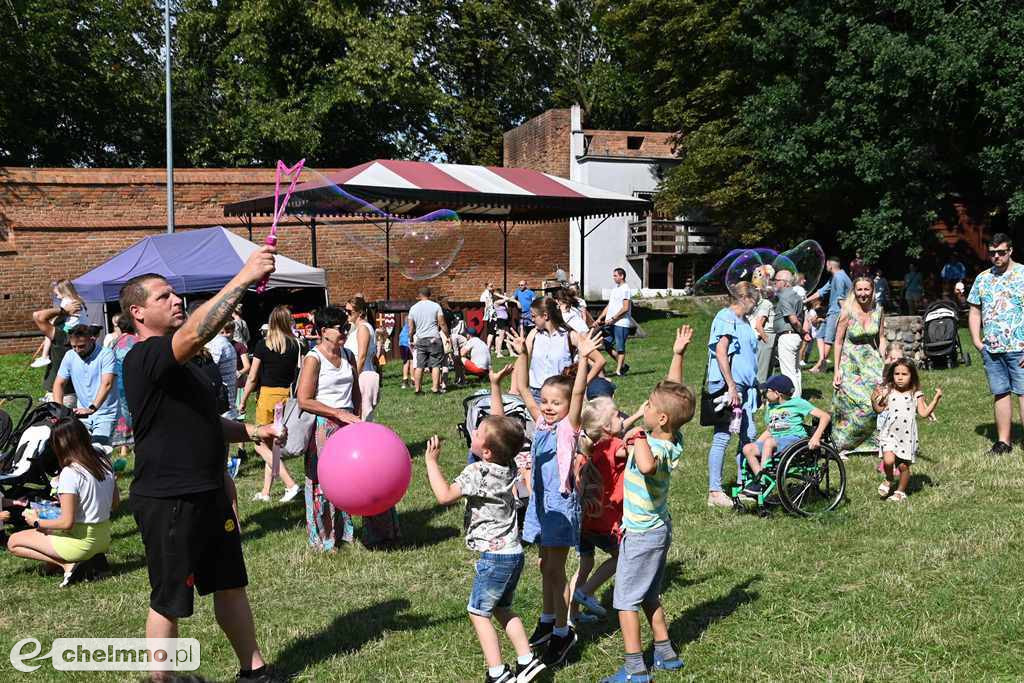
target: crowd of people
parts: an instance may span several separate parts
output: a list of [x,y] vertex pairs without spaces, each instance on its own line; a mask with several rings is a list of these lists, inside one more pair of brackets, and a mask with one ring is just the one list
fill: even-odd
[[[330,553],[355,539],[353,518],[326,498],[317,481],[317,464],[328,438],[345,425],[374,419],[380,396],[382,336],[363,296],[315,311],[313,348],[296,336],[288,307],[273,308],[261,337],[253,340],[239,307],[244,292],[274,270],[274,247],[254,252],[237,276],[213,297],[186,308],[169,283],[156,273],[135,278],[123,287],[113,332],[103,341],[81,318],[84,304],[67,282],[55,286],[56,305],[33,314],[47,344],[47,400],[68,406],[73,415],[57,422],[51,438],[62,468],[56,489],[61,513],[55,520],[24,511],[31,528],[11,535],[10,551],[63,571],[65,584],[110,546],[110,514],[119,502],[114,468],[96,446],[133,445],[132,511],[145,548],[151,593],[146,636],[176,637],[179,620],[192,614],[195,592],[213,595],[217,620],[239,657],[239,680],[273,680],[256,640],[243,556],[235,484],[240,465],[229,444],[251,443],[263,462],[263,486],[253,500],[269,503],[274,480],[282,480],[284,504],[304,493],[309,546]],[[633,310],[624,270],[616,268],[608,304],[593,318],[572,287],[537,296],[523,280],[509,297],[489,284],[479,299],[485,308],[479,331],[423,286],[398,335],[403,385],[420,395],[426,370],[434,394],[478,376],[491,388],[491,413],[472,432],[469,463],[451,483],[442,470],[438,437],[428,441],[425,458],[429,485],[440,505],[467,500],[466,547],[479,554],[467,608],[486,663],[488,681],[532,681],[543,669],[561,666],[577,642],[577,625],[606,615],[594,592],[612,577],[624,649],[624,664],[604,681],[648,681],[651,672],[684,667],[671,642],[660,597],[673,526],[668,502],[671,475],[683,451],[682,428],[697,412],[698,398],[683,382],[683,360],[694,333],[687,325],[677,331],[666,376],[631,414],[619,411],[610,377],[623,375]],[[885,335],[884,300],[871,273],[848,275],[838,259],[828,259],[829,281],[816,292],[806,292],[799,273],[765,269],[759,276],[772,282],[772,299],[751,283],[740,283],[712,321],[699,403],[712,435],[708,459],[708,507],[734,507],[722,484],[725,456],[734,433],[739,438],[735,457],[754,473],[743,493],[757,496],[764,462],[801,437],[817,449],[828,426],[843,456],[866,450],[879,456],[880,498],[904,502],[918,447],[917,417],[933,418],[942,389],[926,400],[917,367]],[[1011,393],[1024,405],[1024,269],[1012,261],[1012,241],[1001,233],[991,240],[992,268],[978,275],[968,296],[971,336],[983,358],[995,405],[998,438],[992,455],[1010,451]],[[525,567],[523,543],[538,547],[542,602],[539,620],[530,636],[511,605]],[[300,485],[282,460],[282,410],[291,401],[312,420]],[[822,371],[831,352],[834,391],[829,412],[803,398],[803,354],[817,339]],[[393,548],[402,538],[395,508],[362,520],[362,542],[369,547]],[[505,415],[503,384],[507,378],[536,426],[529,444],[521,422]],[[493,619],[505,631],[516,652],[514,663],[504,663]],[[654,634],[653,659],[644,660],[640,611]],[[579,569],[571,578],[565,569],[572,549],[580,555]],[[499,370],[491,359],[507,354],[514,360]],[[756,412],[763,406],[765,429],[758,435]],[[817,430],[806,432],[807,417],[817,418]],[[596,549],[608,557],[598,566]]]

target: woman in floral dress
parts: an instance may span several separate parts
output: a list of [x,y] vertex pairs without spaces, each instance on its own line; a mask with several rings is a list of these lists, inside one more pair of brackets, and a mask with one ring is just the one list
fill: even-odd
[[834,351],[833,439],[842,456],[855,450],[877,451],[876,418],[871,399],[872,393],[882,380],[884,344],[884,322],[882,308],[875,303],[873,281],[865,276],[855,279],[853,290],[843,305],[837,328]]

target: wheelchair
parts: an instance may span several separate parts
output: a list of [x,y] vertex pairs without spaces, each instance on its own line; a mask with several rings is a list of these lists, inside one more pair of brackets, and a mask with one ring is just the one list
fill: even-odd
[[831,438],[831,425],[825,430],[819,449],[811,450],[808,446],[809,438],[817,427],[817,420],[810,426],[804,425],[808,436],[791,444],[783,451],[775,453],[765,464],[761,473],[762,491],[755,497],[744,493],[743,489],[754,477],[744,456],[739,454],[740,465],[738,481],[731,491],[734,508],[739,511],[755,511],[762,516],[767,516],[775,508],[780,506],[788,513],[803,517],[810,517],[836,509],[844,501],[846,485],[845,467]]

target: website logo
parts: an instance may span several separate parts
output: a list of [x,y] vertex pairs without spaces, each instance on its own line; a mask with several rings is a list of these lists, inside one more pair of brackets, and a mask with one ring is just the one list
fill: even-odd
[[60,638],[54,640],[48,653],[42,654],[42,645],[38,639],[29,637],[21,640],[14,644],[10,653],[11,664],[18,671],[29,673],[40,669],[48,658],[53,669],[63,671],[196,671],[200,664],[200,643],[194,638]]

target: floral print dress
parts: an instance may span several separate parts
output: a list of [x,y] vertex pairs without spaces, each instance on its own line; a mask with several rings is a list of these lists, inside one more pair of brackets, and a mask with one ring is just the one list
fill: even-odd
[[867,450],[877,451],[876,416],[872,406],[871,395],[882,380],[883,360],[877,346],[882,313],[880,307],[875,307],[865,324],[860,316],[850,316],[842,351],[840,366],[842,380],[840,388],[835,391],[833,398],[833,428],[832,433],[836,446],[840,451]]

